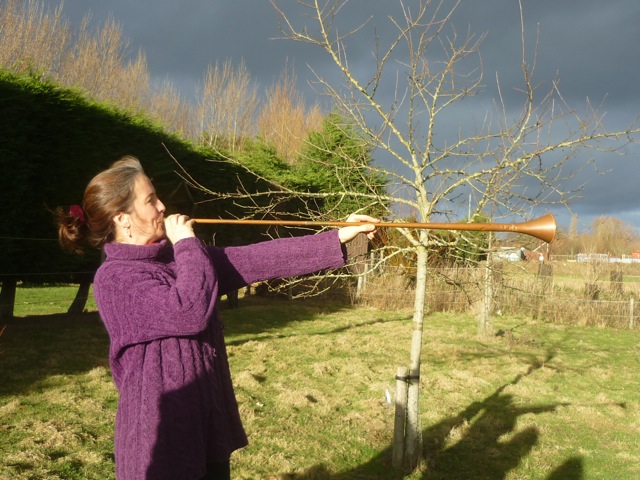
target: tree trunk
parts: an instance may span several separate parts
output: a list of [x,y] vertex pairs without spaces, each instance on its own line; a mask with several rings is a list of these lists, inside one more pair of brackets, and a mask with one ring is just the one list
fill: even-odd
[[15,279],[5,279],[2,282],[2,287],[0,291],[0,320],[8,320],[13,318],[17,283]]
[[410,469],[415,469],[420,459],[422,450],[422,437],[419,413],[420,413],[419,404],[420,373],[423,325],[427,280],[427,250],[425,244],[417,247],[417,267],[413,322],[414,326],[412,339],[408,385],[406,439],[405,444],[405,466]]

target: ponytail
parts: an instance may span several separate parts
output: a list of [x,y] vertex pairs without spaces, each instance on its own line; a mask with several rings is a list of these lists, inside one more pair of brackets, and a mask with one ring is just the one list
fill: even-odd
[[60,244],[65,251],[79,255],[83,255],[88,229],[84,213],[82,207],[78,205],[72,205],[68,210],[58,207],[55,211],[56,219],[58,227],[58,239]]

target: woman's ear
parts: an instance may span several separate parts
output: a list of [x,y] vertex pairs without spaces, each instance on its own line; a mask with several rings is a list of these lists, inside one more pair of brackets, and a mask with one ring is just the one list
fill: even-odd
[[129,228],[130,228],[130,218],[129,214],[122,212],[117,213],[113,218],[114,223],[118,226],[124,229]]
[[126,243],[126,239],[132,238],[131,225],[131,219],[130,215],[126,213],[120,212],[113,217],[116,233],[116,238]]

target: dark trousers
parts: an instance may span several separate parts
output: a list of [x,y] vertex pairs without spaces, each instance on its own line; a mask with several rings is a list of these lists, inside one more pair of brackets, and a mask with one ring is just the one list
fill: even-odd
[[230,480],[230,461],[225,461],[227,462],[208,464],[207,467],[207,472],[205,476],[200,480]]

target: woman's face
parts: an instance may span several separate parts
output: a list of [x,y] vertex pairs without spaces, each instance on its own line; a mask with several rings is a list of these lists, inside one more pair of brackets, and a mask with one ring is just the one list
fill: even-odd
[[164,222],[164,213],[166,208],[156,195],[156,191],[148,177],[141,175],[136,181],[134,188],[135,197],[132,211],[130,214],[130,243],[138,245],[146,245],[159,241],[165,237]]

